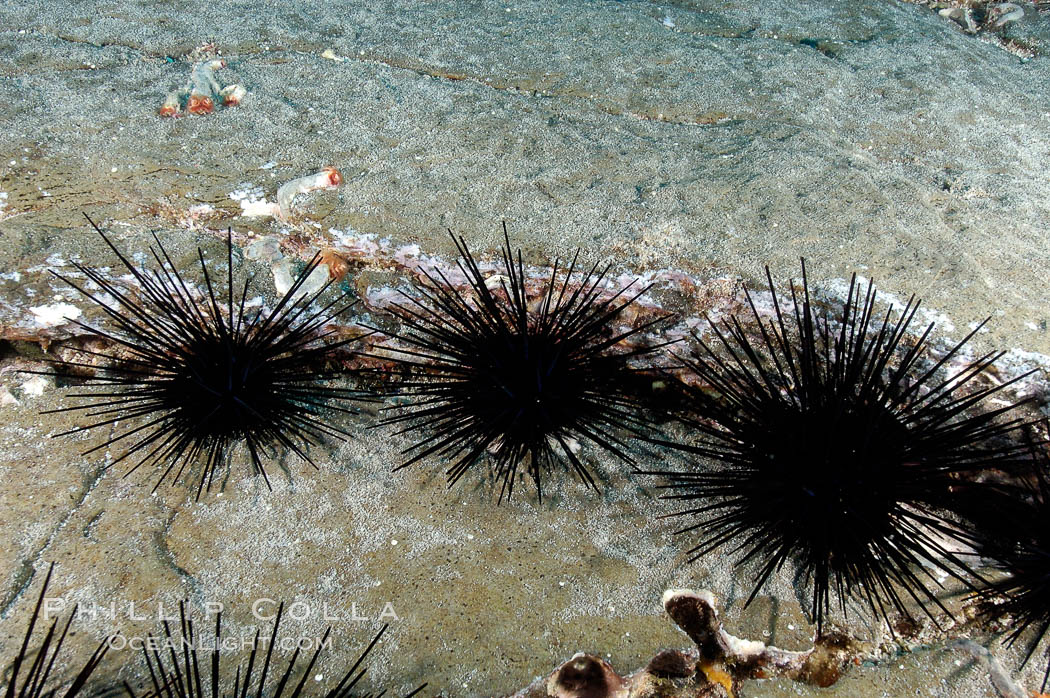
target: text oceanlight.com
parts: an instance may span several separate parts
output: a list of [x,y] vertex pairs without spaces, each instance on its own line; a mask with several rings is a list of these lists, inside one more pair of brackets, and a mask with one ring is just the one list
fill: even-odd
[[188,649],[199,651],[212,651],[233,652],[246,649],[266,651],[272,644],[273,648],[284,652],[331,649],[334,640],[330,636],[316,637],[301,636],[276,638],[271,642],[271,638],[263,635],[249,634],[238,637],[225,636],[220,640],[200,638],[183,638],[177,639],[166,636],[133,636],[113,635],[105,640],[110,649],[155,652],[159,651]]

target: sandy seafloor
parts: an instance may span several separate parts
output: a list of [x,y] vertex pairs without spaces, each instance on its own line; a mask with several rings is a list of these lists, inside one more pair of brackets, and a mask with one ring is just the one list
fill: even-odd
[[[805,255],[813,283],[835,285],[856,271],[898,298],[919,293],[946,342],[991,315],[974,348],[1012,350],[1007,372],[1049,365],[1050,73],[1044,56],[1050,15],[1026,3],[1024,20],[973,37],[926,6],[879,1],[765,2],[723,1],[409,2],[16,2],[0,4],[0,305],[4,329],[43,330],[30,308],[64,302],[85,306],[45,272],[77,259],[103,267],[116,263],[81,217],[87,211],[129,252],[144,252],[154,231],[187,269],[199,243],[214,257],[223,253],[214,231],[288,239],[369,234],[448,258],[450,226],[484,256],[496,248],[504,219],[533,264],[582,246],[588,260],[610,260],[619,274],[678,269],[700,279],[758,280],[765,263],[785,279]],[[663,649],[689,644],[662,613],[659,595],[670,587],[709,588],[719,596],[729,631],[791,649],[806,649],[813,635],[787,574],[744,610],[748,576],[720,554],[688,566],[651,485],[594,453],[585,454],[602,476],[600,497],[569,480],[539,504],[521,495],[502,505],[476,476],[447,492],[437,463],[391,474],[403,441],[373,429],[372,414],[339,420],[356,438],[315,451],[317,473],[288,456],[272,467],[274,492],[236,467],[223,493],[196,502],[184,489],[165,487],[152,497],[150,474],[125,479],[105,468],[116,452],[79,455],[101,437],[47,438],[83,422],[83,416],[39,414],[68,402],[49,382],[37,396],[20,373],[40,351],[26,342],[7,342],[0,374],[7,401],[0,408],[0,652],[5,665],[14,652],[48,561],[57,563],[52,593],[87,605],[225,602],[230,629],[249,632],[251,600],[272,597],[360,613],[367,621],[336,620],[331,673],[365,644],[387,602],[399,616],[373,659],[370,678],[398,690],[429,680],[427,695],[498,695],[514,692],[581,650],[603,655],[624,675]],[[974,636],[1015,673],[1019,657],[969,625],[893,644],[858,611],[846,623],[873,657],[826,690],[782,680],[746,682],[740,696],[996,696],[985,669],[948,646],[957,637]],[[196,50],[228,61],[217,78],[246,86],[244,103],[206,116],[163,119],[157,113],[166,93],[186,83]],[[279,184],[329,165],[342,170],[344,186],[303,199],[291,223],[243,217],[236,191],[273,199]],[[69,648],[80,654],[113,628],[131,635],[154,625],[82,615]],[[98,676],[138,680],[139,659],[115,651]],[[317,634],[326,622],[315,613],[288,631]],[[1030,60],[1002,48],[1010,38],[1037,52]],[[1036,688],[1040,659],[1014,676]],[[263,264],[243,262],[258,271],[261,292],[273,292]]]

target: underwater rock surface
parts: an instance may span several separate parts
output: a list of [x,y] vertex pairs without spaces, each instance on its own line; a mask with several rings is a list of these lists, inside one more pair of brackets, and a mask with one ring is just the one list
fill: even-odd
[[[373,412],[339,421],[359,438],[314,454],[319,470],[277,453],[271,492],[237,466],[223,493],[196,504],[183,488],[150,491],[152,480],[106,467],[113,454],[80,455],[99,438],[48,439],[79,424],[75,415],[38,415],[67,404],[53,380],[19,375],[73,330],[64,317],[97,322],[99,313],[47,273],[75,261],[116,270],[118,265],[81,216],[86,211],[142,262],[156,230],[178,267],[194,278],[197,245],[222,267],[222,236],[230,226],[260,295],[272,300],[274,273],[321,249],[335,250],[328,262],[361,295],[398,287],[420,259],[452,259],[446,226],[465,237],[480,257],[494,258],[503,221],[537,267],[580,246],[588,262],[610,260],[617,275],[661,274],[679,286],[656,300],[687,317],[738,303],[738,276],[755,286],[766,263],[783,279],[806,257],[813,285],[834,289],[855,270],[901,300],[917,292],[946,342],[992,314],[974,349],[1011,349],[1010,372],[1041,365],[1050,350],[1050,185],[1045,168],[1050,152],[1050,70],[1043,55],[1024,60],[923,6],[893,2],[574,2],[379,2],[357,5],[208,2],[87,5],[18,1],[0,6],[0,383],[0,665],[13,655],[29,611],[32,582],[54,560],[53,593],[82,606],[74,647],[89,648],[115,626],[129,635],[154,629],[157,604],[224,602],[231,631],[251,632],[253,601],[300,600],[310,611],[297,623],[306,636],[334,625],[336,657],[351,658],[384,621],[392,625],[373,655],[369,677],[454,695],[511,695],[583,651],[599,656],[623,676],[647,664],[660,650],[692,644],[663,614],[658,599],[666,588],[707,588],[720,599],[722,620],[734,633],[788,650],[808,651],[813,635],[788,572],[744,610],[747,585],[717,553],[689,566],[668,522],[656,520],[653,485],[603,461],[600,497],[567,479],[539,504],[524,497],[496,507],[491,485],[476,478],[448,492],[436,467],[389,472],[408,440],[372,431]],[[830,689],[779,678],[743,682],[740,696],[997,696],[983,665],[950,644],[965,634],[987,645],[1011,673],[1018,667],[1020,647],[1008,650],[967,621],[962,599],[950,598],[963,626],[907,628],[894,643],[877,623],[851,619],[845,629],[860,643],[856,661]],[[159,116],[166,95],[182,86],[201,60],[222,56],[222,81],[246,89],[239,103],[205,115]],[[335,166],[342,184],[296,197],[287,221],[260,214],[284,183]],[[1001,28],[1038,45],[1050,36],[1046,10],[1025,4],[1025,18]],[[1039,657],[1017,676],[1029,688],[1042,676]],[[149,621],[128,618],[129,602],[148,609]],[[121,679],[142,671],[129,651],[126,662]]]

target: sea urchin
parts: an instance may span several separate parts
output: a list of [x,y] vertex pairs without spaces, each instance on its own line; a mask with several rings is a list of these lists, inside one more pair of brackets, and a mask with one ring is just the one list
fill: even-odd
[[987,468],[1012,468],[1021,462],[1019,446],[996,442],[1021,422],[997,418],[1017,405],[986,411],[973,410],[1010,383],[980,387],[977,378],[1002,355],[988,354],[954,371],[948,369],[976,330],[937,359],[926,356],[932,323],[918,339],[907,335],[919,305],[913,297],[898,315],[891,306],[881,320],[875,316],[873,283],[864,293],[853,276],[845,303],[831,315],[813,309],[803,261],[801,295],[792,287],[790,308],[782,308],[766,270],[773,305],[771,317],[763,318],[749,292],[746,296],[755,320],[753,325],[734,316],[710,327],[717,341],[710,344],[700,339],[690,357],[680,357],[691,415],[684,419],[698,437],[689,445],[666,443],[717,464],[694,463],[688,471],[652,473],[667,477],[668,498],[696,503],[693,508],[673,514],[696,520],[678,533],[702,531],[701,539],[689,552],[693,560],[724,544],[735,545],[739,565],[752,560],[759,567],[748,604],[768,579],[790,559],[810,590],[809,611],[821,631],[833,590],[845,615],[846,598],[854,597],[885,619],[892,608],[911,618],[903,600],[910,597],[933,619],[927,603],[943,608],[930,586],[938,583],[929,567],[966,582],[969,568],[951,548],[972,543],[972,537],[950,513],[955,491],[972,485],[965,477]]
[[519,250],[515,261],[504,224],[503,273],[486,278],[461,237],[452,236],[462,260],[457,264],[466,284],[460,287],[439,270],[423,273],[427,281],[392,310],[404,327],[394,335],[403,346],[389,348],[394,360],[411,374],[400,386],[409,403],[396,408],[403,413],[385,420],[383,424],[405,424],[400,433],[423,432],[424,436],[404,452],[410,456],[400,469],[436,453],[453,461],[446,474],[451,486],[487,452],[491,453],[495,478],[501,483],[499,500],[511,497],[519,468],[524,468],[542,499],[542,475],[559,462],[570,466],[588,487],[597,488],[593,476],[576,453],[580,441],[590,441],[628,464],[634,464],[622,435],[643,435],[651,427],[638,394],[630,389],[638,374],[631,361],[657,351],[657,345],[628,341],[662,323],[664,316],[618,330],[626,310],[647,288],[628,295],[628,288],[605,294],[606,267],[597,273],[597,265],[576,278],[577,252],[561,279],[557,260],[548,278],[534,280],[540,291],[531,293]]
[[246,307],[250,278],[234,302],[232,238],[227,238],[227,303],[219,302],[202,252],[198,250],[206,290],[202,294],[185,282],[159,241],[151,253],[160,270],[149,271],[135,267],[92,221],[92,225],[132,275],[139,288],[121,288],[100,271],[74,263],[75,268],[102,290],[94,293],[62,275],[57,276],[99,306],[115,327],[113,333],[76,321],[89,334],[107,341],[114,349],[106,353],[83,350],[104,363],[100,368],[84,362],[66,365],[96,371],[92,376],[72,376],[77,383],[108,388],[72,395],[86,403],[57,410],[82,412],[95,421],[59,435],[107,427],[123,420],[133,420],[133,426],[120,430],[84,455],[128,439],[131,444],[115,463],[135,454],[140,457],[129,473],[148,463],[165,467],[154,489],[170,475],[177,481],[186,466],[204,460],[197,482],[197,497],[211,485],[216,468],[226,461],[234,444],[245,443],[255,469],[270,486],[259,452],[268,447],[285,447],[312,464],[304,449],[328,435],[341,438],[349,435],[316,416],[322,406],[345,412],[352,410],[338,403],[357,397],[357,391],[322,385],[339,374],[328,366],[336,350],[356,338],[333,339],[333,331],[324,327],[351,307],[343,295],[318,308],[311,307],[329,285],[311,294],[303,292],[304,283],[320,262],[316,255],[270,312]]
[[[53,621],[39,646],[30,650],[30,644],[36,624],[40,617],[54,568],[53,562],[49,567],[21,646],[7,672],[6,685],[2,690],[4,698],[52,698],[60,693],[66,698],[84,694],[88,680],[102,661],[108,650],[113,636],[103,639],[88,659],[67,684],[52,680],[52,673],[56,668],[56,662],[77,611],[75,606],[61,630],[57,635],[59,619]],[[44,620],[47,620],[48,610],[44,609]],[[23,667],[27,673],[22,674]]]
[[[977,550],[981,557],[990,560],[1006,576],[1001,576],[980,591],[982,615],[987,619],[1009,618],[1011,625],[1005,643],[1012,645],[1031,629],[1023,664],[1027,664],[1050,629],[1050,507],[1050,476],[1045,456],[1038,457],[1034,476],[1018,485],[999,484],[969,499],[967,513],[971,516],[978,535]],[[1050,657],[1048,659],[1040,691],[1044,693],[1050,678]]]

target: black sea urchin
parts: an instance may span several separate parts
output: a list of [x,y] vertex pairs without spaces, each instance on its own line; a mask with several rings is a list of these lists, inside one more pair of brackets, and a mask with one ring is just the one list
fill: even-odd
[[501,483],[499,500],[512,495],[516,475],[522,465],[542,498],[542,474],[564,458],[587,487],[597,488],[593,477],[575,452],[580,441],[590,441],[627,463],[634,465],[618,432],[642,436],[651,426],[638,395],[630,388],[637,377],[632,360],[655,352],[658,347],[641,343],[629,348],[624,342],[659,325],[663,316],[617,332],[614,328],[628,308],[646,289],[627,297],[627,287],[609,295],[603,292],[608,266],[598,272],[597,264],[575,279],[578,250],[560,282],[557,260],[548,278],[535,282],[543,291],[530,295],[520,250],[515,261],[504,224],[503,274],[486,279],[463,239],[452,235],[462,260],[457,263],[468,288],[460,288],[440,271],[424,272],[427,282],[417,287],[415,297],[403,294],[407,302],[391,309],[406,328],[394,335],[405,346],[389,349],[411,377],[400,385],[409,401],[400,414],[385,420],[383,424],[405,424],[400,434],[422,432],[426,435],[405,451],[410,457],[399,469],[436,453],[454,461],[446,473],[451,486],[486,452],[491,452],[495,476]]
[[[284,607],[283,603],[279,606],[269,638],[262,637],[261,630],[256,630],[246,666],[239,663],[233,675],[221,669],[221,648],[227,645],[222,637],[221,612],[217,613],[214,635],[207,640],[197,632],[191,618],[187,615],[184,603],[180,603],[180,637],[173,636],[167,619],[162,622],[164,637],[148,636],[141,646],[150,680],[143,693],[137,693],[130,684],[125,683],[125,692],[132,698],[219,698],[223,696],[245,697],[249,694],[277,698],[287,693],[293,698],[303,695],[320,696],[327,698],[378,698],[386,693],[356,693],[354,689],[367,672],[366,659],[388,628],[384,625],[350,667],[343,673],[335,686],[323,691],[317,691],[314,670],[322,650],[330,646],[331,626],[327,628],[323,637],[277,638]],[[284,646],[290,638],[295,650],[284,670],[271,672],[274,648],[279,644]],[[305,668],[298,666],[301,650],[312,645],[317,645]],[[425,689],[425,683],[403,696],[409,698]],[[241,638],[233,638],[236,648],[242,645]]]
[[[103,640],[88,659],[68,683],[51,681],[51,677],[56,661],[76,613],[76,606],[71,612],[60,633],[56,636],[59,619],[53,621],[40,645],[33,651],[29,647],[36,624],[39,619],[54,567],[53,563],[49,568],[20,649],[6,673],[8,677],[2,695],[6,698],[50,698],[60,694],[68,698],[82,694],[89,679],[103,659],[110,645],[111,637]],[[21,673],[33,655],[25,674]],[[44,616],[45,622],[48,614],[46,609]]]
[[[977,550],[981,557],[989,559],[1005,574],[980,592],[983,599],[982,614],[986,619],[1010,618],[1012,628],[1006,638],[1007,645],[1014,645],[1028,630],[1032,629],[1023,664],[1028,662],[1050,629],[1050,483],[1045,461],[1041,460],[1032,486],[998,486],[969,499],[969,508],[978,536]],[[1050,676],[1049,658],[1040,691],[1045,692]]]
[[[341,438],[349,435],[316,416],[322,406],[345,412],[352,411],[335,403],[358,397],[355,391],[320,384],[339,375],[328,366],[335,351],[355,338],[330,341],[333,332],[324,326],[353,306],[342,295],[317,309],[311,307],[329,285],[309,295],[301,289],[320,261],[316,255],[270,312],[245,307],[251,278],[245,281],[238,302],[234,301],[232,239],[227,239],[227,303],[219,302],[201,250],[197,249],[207,292],[199,293],[184,281],[159,241],[151,253],[160,270],[148,271],[135,267],[92,221],[93,226],[136,280],[139,289],[121,288],[101,272],[79,264],[73,265],[104,293],[93,293],[65,277],[55,274],[101,308],[114,325],[113,333],[77,322],[84,330],[116,347],[109,355],[85,351],[106,363],[90,377],[73,377],[79,383],[111,389],[72,395],[87,403],[57,410],[82,412],[95,421],[59,435],[106,427],[129,418],[138,422],[87,451],[85,455],[126,439],[132,443],[115,463],[135,454],[141,457],[128,474],[147,463],[165,468],[154,489],[170,475],[178,481],[186,466],[204,460],[196,490],[209,489],[216,469],[239,441],[246,445],[254,467],[270,487],[259,451],[275,446],[285,447],[312,464],[304,450],[327,435]],[[75,367],[94,369],[94,365],[73,363]]]
[[750,329],[736,317],[710,325],[717,340],[712,346],[702,340],[689,358],[679,357],[689,385],[683,387],[694,412],[686,421],[699,437],[694,445],[667,444],[718,463],[714,468],[698,464],[686,472],[659,472],[668,479],[666,498],[696,502],[696,507],[675,514],[699,519],[678,533],[702,530],[702,539],[689,551],[693,560],[726,543],[743,553],[737,564],[753,560],[759,568],[748,604],[767,580],[790,559],[811,590],[810,612],[820,631],[834,590],[844,614],[846,597],[857,598],[886,620],[889,606],[910,618],[903,599],[911,598],[932,618],[928,603],[943,607],[929,586],[938,582],[927,566],[965,581],[969,568],[950,548],[973,540],[949,515],[954,490],[968,486],[965,476],[987,468],[1010,468],[1019,464],[1021,446],[995,443],[1021,422],[996,419],[1016,405],[978,413],[971,411],[1008,384],[978,388],[976,379],[1002,355],[988,354],[943,377],[973,332],[937,360],[925,356],[932,325],[917,339],[905,337],[919,306],[913,297],[895,319],[892,307],[881,320],[875,317],[873,284],[862,294],[854,276],[846,300],[833,317],[813,310],[804,265],[801,296],[792,288],[792,307],[785,310],[777,300],[769,270],[766,275],[773,298],[772,317],[763,319],[749,292],[747,297],[756,324]]

